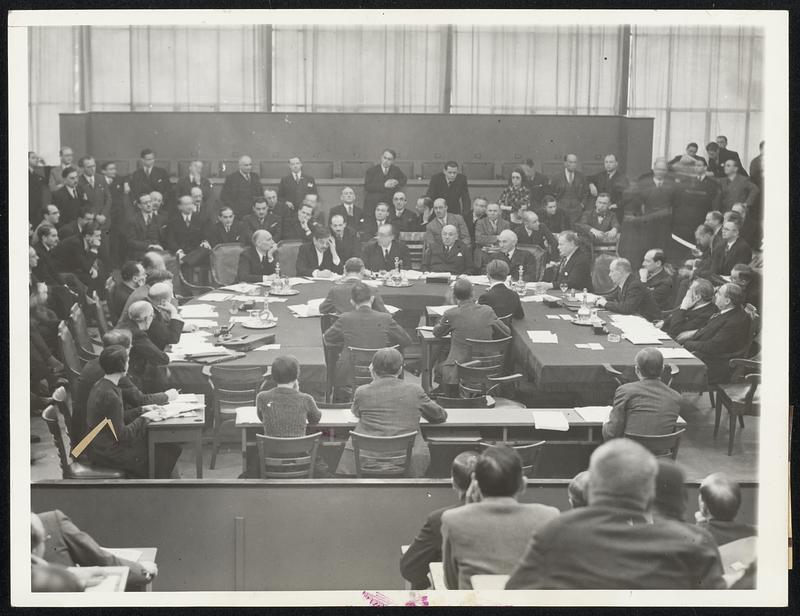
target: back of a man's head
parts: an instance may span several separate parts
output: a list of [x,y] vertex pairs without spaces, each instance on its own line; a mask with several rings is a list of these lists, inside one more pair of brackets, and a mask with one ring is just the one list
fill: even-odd
[[351,298],[353,303],[357,306],[367,303],[370,299],[372,297],[370,287],[362,282],[356,282],[351,289]]
[[150,300],[157,303],[171,298],[172,294],[172,290],[170,284],[163,282],[158,282],[151,285],[148,291],[148,296]]
[[394,376],[398,374],[402,368],[403,364],[403,356],[396,348],[386,347],[378,350],[374,355],[371,363],[372,369],[376,376]]
[[469,300],[473,294],[473,285],[468,279],[459,279],[454,283],[453,290],[453,296],[455,300],[462,301]]
[[156,269],[154,270],[149,270],[146,277],[145,281],[146,285],[151,286],[161,282],[172,281],[173,277],[172,273],[167,270]]
[[603,444],[594,451],[590,459],[589,501],[593,507],[601,503],[644,511],[650,508],[655,495],[655,480],[658,468],[655,457],[641,445],[627,438],[615,438]]
[[486,448],[476,463],[475,470],[475,478],[481,493],[485,497],[513,497],[522,491],[525,485],[522,468],[522,462],[518,453],[510,447],[505,445],[497,445]]
[[573,509],[588,506],[588,493],[589,471],[582,471],[575,476],[570,482],[568,486],[568,497],[570,504]]
[[503,260],[497,259],[492,259],[487,265],[486,272],[489,279],[497,281],[505,281],[509,274],[510,269],[507,263]]
[[635,358],[635,364],[639,371],[639,374],[644,378],[660,378],[663,368],[663,355],[657,348],[649,347],[638,352]]
[[357,257],[351,257],[345,262],[344,266],[344,270],[345,274],[350,274],[361,273],[364,269],[364,264],[363,260]]
[[128,314],[131,321],[138,323],[144,322],[146,318],[153,314],[153,305],[146,301],[136,301],[131,304],[128,310]]
[[733,521],[737,515],[741,502],[741,490],[739,484],[731,479],[724,473],[714,473],[704,478],[700,486],[700,497],[706,508],[709,515],[714,519],[722,521]]
[[112,329],[102,336],[102,343],[104,348],[109,346],[116,345],[126,348],[130,348],[132,339],[130,331],[125,329]]
[[454,459],[451,466],[451,477],[454,488],[462,494],[465,494],[470,485],[473,473],[480,455],[477,451],[466,451],[458,454]]
[[159,253],[155,251],[147,251],[142,258],[142,265],[148,272],[156,269],[164,270],[166,267],[163,256]]

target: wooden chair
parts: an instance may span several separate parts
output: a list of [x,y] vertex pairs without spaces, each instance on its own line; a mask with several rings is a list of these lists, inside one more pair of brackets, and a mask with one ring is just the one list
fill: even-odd
[[[331,347],[326,344],[323,337],[322,344],[324,357],[326,368],[326,376],[325,399],[326,404],[332,403],[335,380],[335,372],[338,359],[342,349],[338,347]],[[323,314],[320,320],[321,332],[323,335],[338,319],[338,314]]]
[[190,281],[186,277],[182,268],[178,268],[178,277],[181,287],[181,295],[188,298],[197,297],[214,290],[214,287],[205,284],[201,284],[196,281],[196,278]]
[[300,246],[305,242],[302,240],[283,240],[278,243],[277,252],[278,262],[280,266],[281,274],[288,277],[296,276],[296,266],[297,256]]
[[656,436],[635,434],[626,432],[624,436],[641,444],[650,451],[657,457],[668,457],[675,460],[677,457],[681,438],[685,431],[685,427],[670,434]]
[[[616,369],[610,363],[603,363],[602,365],[605,370],[614,380],[618,386],[627,383],[636,381],[637,379],[631,368],[624,373]],[[663,366],[661,377],[662,382],[671,387],[674,379],[680,372],[679,367],[675,364],[670,363]]]
[[42,416],[53,438],[59,457],[63,479],[122,479],[126,477],[125,472],[120,470],[105,468],[78,462],[71,459],[69,452],[70,448],[68,430],[65,422],[62,427],[63,417],[58,408],[51,404],[43,411]]
[[100,300],[95,290],[93,294],[93,298],[95,310],[95,316],[98,326],[98,331],[101,336],[105,334],[112,329],[107,318],[107,302],[103,300]]
[[89,333],[84,314],[79,304],[75,303],[70,309],[69,324],[77,345],[78,354],[86,361],[97,358],[102,350],[102,346],[99,340],[93,339]]
[[58,326],[58,334],[59,348],[62,356],[69,381],[73,386],[80,374],[86,361],[79,356],[76,343],[65,321],[61,321]]
[[213,246],[210,256],[210,276],[212,285],[219,287],[234,284],[237,280],[238,263],[240,254],[244,251],[244,247],[238,243],[226,243]]
[[357,478],[361,478],[365,476],[386,477],[408,477],[411,466],[411,455],[415,440],[418,432],[412,432],[389,437],[371,436],[352,431],[351,434]]
[[[489,340],[465,339],[470,348],[471,360],[463,363],[457,362],[459,393],[462,398],[471,398],[493,396],[505,385],[514,384],[523,380],[523,375],[519,373],[507,374],[506,365],[511,342],[511,336],[496,340]],[[497,403],[503,406],[525,406],[520,403],[507,398],[499,398]]]
[[419,231],[415,232],[399,232],[399,240],[408,248],[412,262],[405,267],[408,269],[421,269],[424,251],[424,240],[425,232]]
[[[543,450],[544,446],[547,441],[540,441],[536,442],[528,442],[506,443],[519,454],[522,460],[522,468],[524,476],[530,478],[532,477],[539,459]],[[485,441],[480,443],[482,449],[496,445],[498,443]]]
[[[348,347],[351,373],[351,386],[353,393],[358,386],[370,383],[372,379],[369,368],[371,362],[374,355],[379,349],[367,349],[355,347]],[[395,345],[391,348],[399,349],[399,345]]]
[[467,451],[473,451],[477,454],[481,451],[481,435],[457,434],[451,436],[431,436],[426,438],[430,453],[430,463],[426,476],[436,478],[450,476],[453,460],[460,454]]
[[318,432],[303,437],[285,438],[272,437],[260,434],[256,434],[259,456],[261,478],[313,478],[316,459],[322,432]]
[[724,406],[729,416],[729,429],[728,456],[732,455],[737,419],[741,428],[745,427],[743,416],[760,416],[760,398],[759,391],[761,362],[756,360],[734,359],[729,362],[732,369],[745,369],[744,382],[719,385],[714,386],[715,398],[715,417],[714,438],[717,435],[720,423],[722,407]]
[[255,405],[255,398],[265,377],[264,369],[260,367],[236,367],[217,365],[210,366],[209,381],[213,397],[213,411],[214,415],[213,424],[212,454],[209,469],[215,469],[216,458],[220,445],[220,434],[224,427],[235,425],[236,407]]

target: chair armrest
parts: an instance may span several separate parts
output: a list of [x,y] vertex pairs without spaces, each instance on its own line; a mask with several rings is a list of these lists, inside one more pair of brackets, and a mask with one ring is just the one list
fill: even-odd
[[744,376],[744,380],[752,385],[756,385],[760,384],[761,378],[760,373],[751,373]]
[[673,377],[677,375],[680,371],[679,367],[675,364],[670,363],[668,365],[670,369],[670,375]]

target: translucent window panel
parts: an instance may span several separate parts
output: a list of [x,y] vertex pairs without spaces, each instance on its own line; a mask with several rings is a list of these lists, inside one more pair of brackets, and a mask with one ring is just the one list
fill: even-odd
[[218,89],[220,65],[219,66],[218,37],[217,29],[207,28],[178,28],[176,34],[175,60],[177,71],[175,77],[179,98],[185,106],[185,110],[200,110],[206,108],[215,109],[219,95]]
[[89,76],[91,87],[91,109],[96,111],[109,110],[107,106],[130,105],[130,29],[126,27],[91,27],[89,31],[91,55],[91,72]]
[[687,143],[694,142],[699,146],[698,154],[705,157],[704,147],[707,142],[707,132],[706,121],[707,115],[706,111],[690,112],[670,111],[669,132],[666,143],[666,156],[670,159],[675,156],[684,154]]
[[739,152],[740,158],[746,155],[746,126],[747,112],[721,112],[713,111],[710,113],[709,132],[709,140],[715,140],[718,135],[726,135],[730,149]]
[[[719,65],[715,73],[717,77],[716,90],[716,106],[725,109],[744,109],[753,108],[754,101],[749,101],[748,96],[752,77],[756,73],[760,74],[763,69],[755,64],[756,57],[753,53],[754,48],[763,46],[763,38],[755,35],[754,30],[747,28],[725,28],[719,39]],[[760,100],[755,102],[760,106]]]
[[30,67],[29,73],[33,76],[30,80],[30,100],[36,103],[57,103],[68,107],[76,103],[74,92],[74,79],[73,48],[77,41],[77,29],[70,27],[32,27],[30,31],[29,47]]

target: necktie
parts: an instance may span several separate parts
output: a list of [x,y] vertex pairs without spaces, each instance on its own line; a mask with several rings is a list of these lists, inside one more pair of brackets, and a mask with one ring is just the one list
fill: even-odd
[[496,221],[491,221],[492,230],[495,232],[497,231],[497,226]]
[[568,183],[571,184],[573,183],[573,174],[570,170],[567,175],[568,177]]
[[146,220],[146,224],[148,225],[151,223],[152,219],[152,214],[146,214],[145,218]]
[[226,234],[230,232],[230,226],[227,226],[226,224],[225,228],[225,232]]
[[558,274],[558,278],[560,278],[563,273],[566,264],[567,258],[563,257],[561,260],[559,267]]
[[266,268],[268,264],[268,256],[265,254],[262,258],[261,262],[262,266],[262,270]]
[[187,227],[190,226],[190,222],[191,220],[190,215],[186,215],[184,216],[185,222]]
[[147,177],[149,178],[151,169],[149,168],[145,168],[145,172]]
[[352,205],[348,204],[346,207],[346,209],[348,217],[352,217],[353,216],[353,212]]
[[75,192],[73,188],[68,188],[69,192],[72,198],[75,199],[76,197],[76,196]]
[[300,178],[299,174],[294,174],[294,176],[295,182],[299,182]]
[[94,178],[95,177],[91,176],[89,178],[88,176],[88,181],[91,187],[94,188]]

